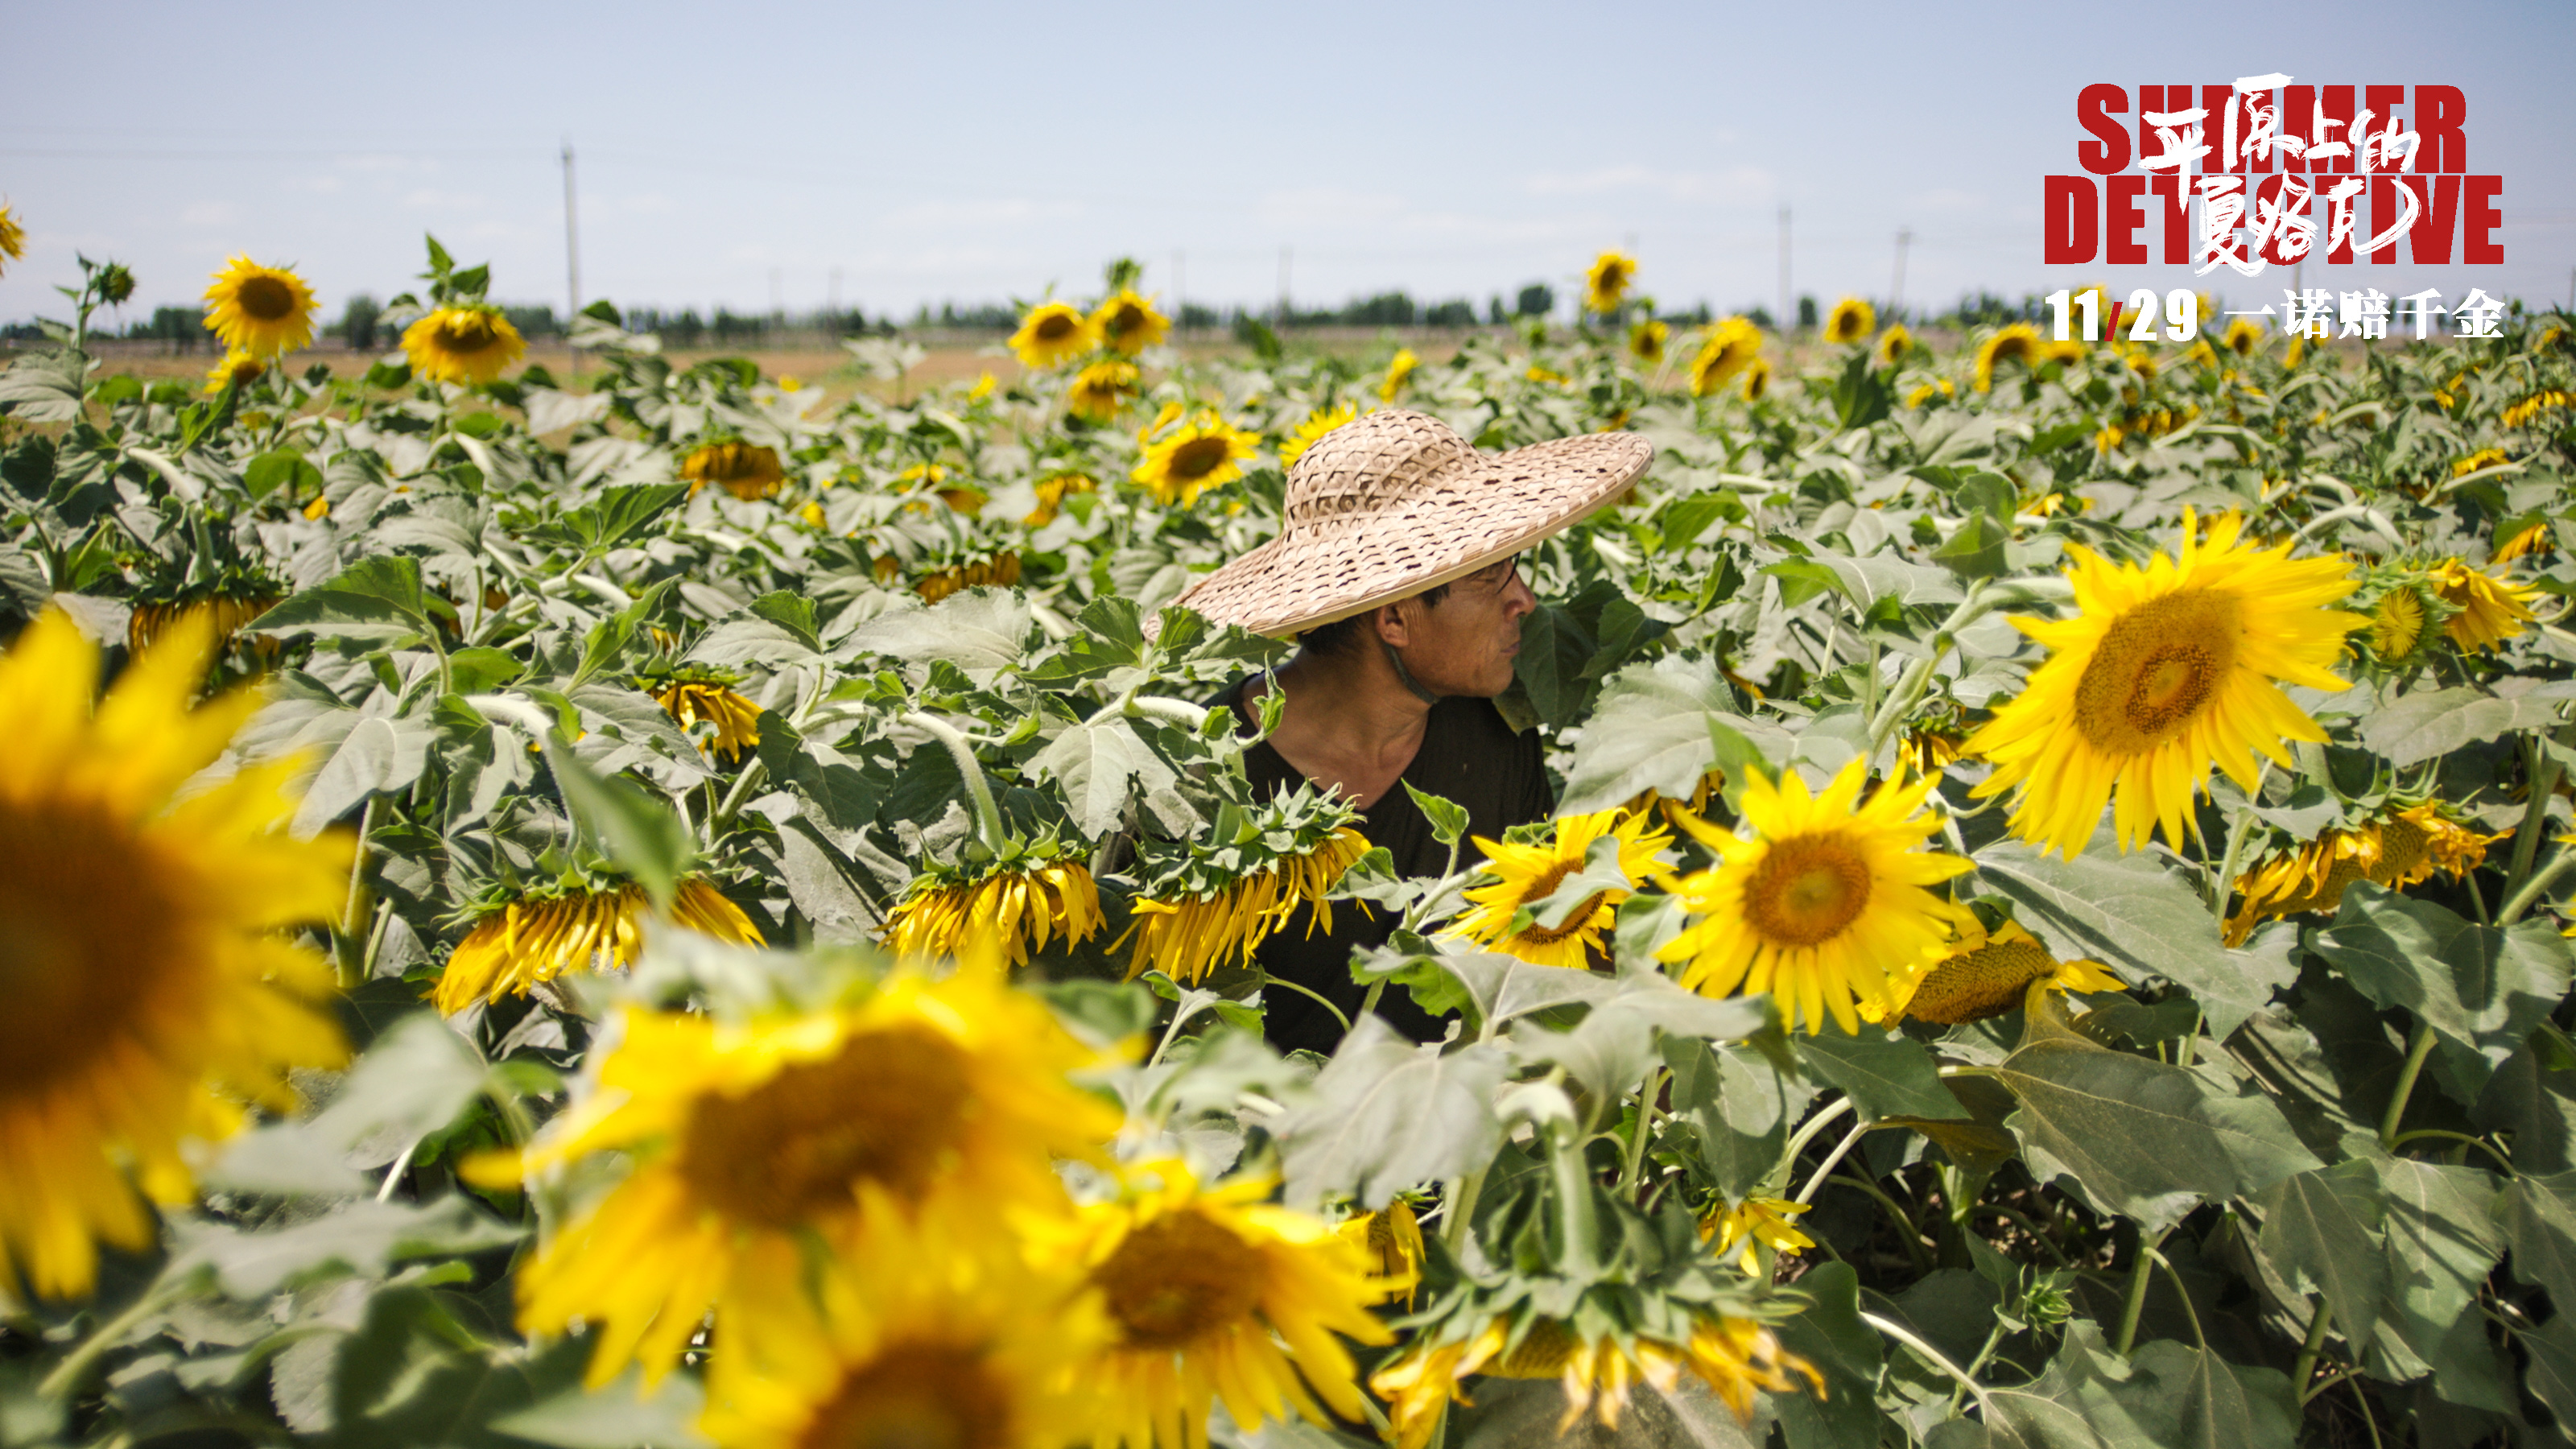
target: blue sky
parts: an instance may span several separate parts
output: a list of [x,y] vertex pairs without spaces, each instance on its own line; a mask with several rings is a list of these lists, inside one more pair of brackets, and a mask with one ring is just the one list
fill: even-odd
[[1647,291],[1669,306],[1767,304],[1778,294],[1778,208],[1791,207],[1794,290],[1887,297],[1899,227],[1913,230],[1904,290],[1914,303],[2096,280],[2276,299],[2282,277],[2040,265],[2041,177],[2075,171],[2075,94],[2086,83],[2216,82],[2276,70],[2306,81],[2460,85],[2468,97],[2471,171],[2504,174],[2504,265],[2308,270],[2306,280],[2567,299],[2576,262],[2575,6],[2564,3],[2339,4],[1664,4],[933,5],[261,4],[40,5],[18,0],[0,61],[0,190],[29,228],[30,255],[0,278],[0,320],[53,310],[76,250],[126,260],[142,279],[138,305],[189,300],[229,252],[298,265],[333,309],[353,290],[399,291],[420,268],[423,230],[494,269],[496,297],[561,304],[566,291],[559,145],[577,148],[585,296],[665,306],[811,309],[836,295],[871,312],[1096,288],[1102,260],[1126,252],[1147,262],[1147,289],[1217,304],[1272,302],[1288,246],[1291,292],[1308,305],[1401,286],[1425,300],[1571,282],[1598,249],[1634,243]]

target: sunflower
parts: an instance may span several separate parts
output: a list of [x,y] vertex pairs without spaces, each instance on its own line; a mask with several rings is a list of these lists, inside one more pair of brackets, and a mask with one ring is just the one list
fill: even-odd
[[1880,337],[1874,350],[1879,361],[1888,366],[1895,366],[1910,355],[1914,340],[1908,330],[1902,323],[1892,325]]
[[1750,839],[1685,816],[1678,823],[1720,855],[1719,864],[1678,880],[1673,891],[1697,920],[1657,953],[1662,961],[1685,964],[1680,983],[1717,998],[1743,990],[1773,993],[1790,1025],[1818,1033],[1829,1015],[1846,1033],[1857,1030],[1856,1002],[1884,1005],[1895,977],[1904,980],[1942,951],[1961,912],[1925,889],[1973,868],[1969,860],[1914,849],[1940,828],[1940,816],[1922,808],[1938,777],[1882,784],[1864,806],[1854,809],[1867,775],[1867,760],[1855,758],[1816,796],[1793,770],[1775,783],[1756,774],[1745,785],[1740,823],[1756,832]]
[[2022,837],[2073,858],[2089,839],[2116,788],[2115,826],[2122,851],[2137,847],[2160,822],[2167,843],[2179,846],[2191,821],[2190,804],[2214,762],[2249,792],[2255,785],[2254,751],[2289,765],[2284,740],[2324,741],[2325,732],[2281,691],[2276,681],[2332,691],[2346,686],[2331,670],[2347,633],[2370,626],[2366,616],[2326,608],[2356,587],[2346,559],[2289,560],[2289,542],[2268,550],[2237,542],[2242,519],[2230,512],[2200,538],[2194,510],[2184,508],[2179,560],[2158,552],[2149,566],[2118,565],[2070,543],[2077,618],[2055,622],[2018,616],[2011,622],[2050,650],[2050,658],[2029,675],[2026,689],[1963,746],[1997,765],[1974,792],[1981,798],[2020,786],[2011,826]]
[[967,396],[970,401],[979,401],[990,396],[997,388],[997,380],[990,370],[979,371],[977,379],[968,389]]
[[352,841],[338,832],[301,842],[277,830],[294,812],[293,762],[244,767],[213,785],[173,798],[219,756],[262,700],[240,691],[188,708],[205,679],[214,621],[202,614],[185,619],[130,664],[99,702],[100,652],[62,612],[47,610],[0,661],[0,832],[0,981],[10,1003],[0,1025],[0,1295],[85,1296],[95,1281],[97,1241],[139,1252],[155,1242],[156,1224],[136,1192],[173,1204],[194,1194],[182,1141],[223,1139],[242,1125],[241,1100],[289,1110],[288,1068],[339,1066],[346,1054],[338,1027],[310,1003],[331,993],[329,965],[285,930],[337,918],[347,901]]
[[1379,387],[1379,395],[1382,401],[1392,402],[1402,390],[1420,360],[1410,348],[1399,348],[1390,361],[1387,372]]
[[2500,425],[2509,428],[2518,428],[2531,424],[2545,411],[2565,409],[2576,405],[2576,394],[2562,389],[2543,389],[2507,407],[2500,416]]
[[1604,251],[1593,263],[1586,277],[1585,306],[1592,313],[1607,314],[1617,311],[1634,279],[1638,265],[1633,257],[1614,251]]
[[1642,1381],[1669,1395],[1685,1369],[1703,1381],[1742,1420],[1750,1420],[1758,1392],[1795,1392],[1798,1373],[1822,1394],[1822,1379],[1810,1363],[1782,1348],[1767,1325],[1716,1313],[1695,1316],[1687,1340],[1606,1332],[1588,1341],[1561,1319],[1534,1316],[1519,1334],[1500,1316],[1469,1338],[1436,1344],[1417,1338],[1370,1378],[1370,1388],[1389,1402],[1390,1436],[1397,1449],[1426,1449],[1450,1402],[1466,1402],[1460,1386],[1476,1374],[1515,1379],[1557,1379],[1564,1389],[1566,1410],[1557,1428],[1561,1437],[1589,1412],[1601,1426],[1615,1431],[1632,1383]]
[[1130,289],[1123,289],[1103,303],[1091,317],[1091,324],[1105,345],[1130,357],[1164,340],[1169,330],[1169,319],[1153,309],[1151,299],[1140,297]]
[[[451,1016],[478,1002],[496,1001],[505,994],[526,995],[532,987],[571,970],[624,968],[635,955],[650,898],[642,886],[631,884],[604,890],[577,890],[521,897],[484,914],[449,959],[435,986],[433,1001],[439,1011]],[[747,916],[703,879],[693,878],[680,884],[670,909],[673,923],[723,941],[757,946],[762,938]]]
[[267,373],[269,364],[261,358],[247,352],[235,350],[226,354],[206,375],[205,394],[219,395],[229,388],[239,389],[248,387]]
[[313,340],[315,299],[310,287],[291,269],[265,267],[237,254],[224,271],[215,273],[203,299],[207,305],[204,324],[227,349],[270,359],[307,346]]
[[2022,1006],[2032,983],[2046,981],[2054,990],[2084,993],[2121,991],[2126,985],[2106,967],[2089,959],[2060,963],[2017,922],[2008,921],[1992,932],[1970,925],[1951,951],[1900,994],[1889,1017],[1907,1016],[1948,1026],[1987,1019]]
[[2544,518],[2536,520],[2495,545],[2490,561],[2499,564],[2508,563],[2519,558],[2555,552],[2554,539],[2550,521]]
[[2394,890],[2422,882],[2438,872],[2458,881],[2484,863],[2487,848],[2510,837],[2511,831],[2487,835],[2456,821],[2442,801],[2431,800],[2389,812],[2353,828],[2330,829],[2296,848],[2267,859],[2239,877],[2234,886],[2243,900],[2225,926],[2228,945],[2241,944],[2261,921],[2299,913],[2336,911],[2346,886],[2364,879]]
[[1691,389],[1694,396],[1706,397],[1757,358],[1761,344],[1760,330],[1744,317],[1730,316],[1708,330],[1692,366]]
[[1024,524],[1034,529],[1053,522],[1058,517],[1065,499],[1070,495],[1095,493],[1097,486],[1096,481],[1084,473],[1060,473],[1038,481],[1034,486],[1037,505],[1024,519]]
[[1229,959],[1249,963],[1256,948],[1303,904],[1314,907],[1310,928],[1331,932],[1331,907],[1324,897],[1351,864],[1370,848],[1365,838],[1355,828],[1341,826],[1301,853],[1285,855],[1212,891],[1192,892],[1173,900],[1137,899],[1129,934],[1135,941],[1127,977],[1158,969],[1177,982],[1194,983]]
[[938,1446],[942,1449],[1056,1449],[1085,1440],[1098,1410],[1081,1369],[1107,1342],[1108,1326],[1096,1295],[1077,1292],[1079,1280],[1041,1275],[1016,1258],[978,1257],[940,1222],[882,1223],[869,1254],[820,1266],[806,1290],[763,1296],[762,1310],[726,1319],[723,1351],[711,1357],[701,1430],[723,1449],[806,1449],[810,1446]]
[[1149,445],[1130,478],[1167,507],[1188,507],[1204,491],[1241,477],[1240,463],[1258,453],[1258,436],[1234,428],[1212,412]]
[[1904,404],[1910,410],[1918,408],[1924,403],[1936,397],[1947,398],[1955,396],[1955,386],[1947,379],[1939,379],[1933,382],[1921,383],[1909,393]]
[[2371,652],[2383,666],[2395,667],[2416,654],[2426,635],[2426,608],[2424,595],[2415,588],[2401,585],[2388,590],[2370,610],[2369,640]]
[[2128,349],[2122,356],[2122,363],[2143,382],[2152,383],[2159,377],[2160,365],[2153,354],[2142,347]]
[[1345,404],[1332,408],[1314,410],[1279,446],[1277,452],[1283,469],[1290,467],[1324,436],[1337,428],[1354,420],[1357,414],[1354,405]]
[[[728,1025],[688,1012],[626,1011],[589,1097],[554,1123],[515,1165],[521,1174],[612,1151],[636,1164],[620,1184],[542,1247],[519,1277],[519,1320],[525,1331],[558,1331],[576,1319],[601,1326],[588,1377],[596,1387],[639,1358],[649,1382],[667,1372],[712,1305],[739,1305],[747,1323],[773,1316],[798,1288],[807,1240],[835,1249],[842,1263],[889,1263],[935,1274],[1006,1262],[1018,1254],[1007,1221],[1018,1213],[1061,1214],[1067,1206],[1052,1157],[1092,1157],[1120,1123],[1117,1112],[1067,1083],[1066,1074],[1096,1064],[1036,997],[1009,987],[997,970],[967,968],[936,982],[899,970],[856,1003]],[[955,1249],[947,1259],[905,1258],[903,1225],[948,1233]]]
[[999,869],[978,879],[955,878],[935,869],[916,878],[883,924],[880,937],[904,960],[958,957],[972,939],[997,940],[1007,964],[1021,966],[1060,934],[1069,945],[1090,939],[1102,929],[1103,921],[1096,883],[1083,863],[1068,856],[1032,859],[1021,869]]
[[[0,202],[0,262],[13,262],[23,258],[25,238],[23,226],[8,205]],[[0,267],[0,274],[5,274],[5,267]]]
[[935,603],[963,589],[990,586],[1010,587],[1018,583],[1022,574],[1020,554],[1014,550],[1005,550],[984,558],[951,565],[924,576],[914,586],[915,591],[926,603]]
[[1960,758],[1963,737],[1942,730],[1913,729],[1905,732],[1898,743],[1898,759],[1903,767],[1918,775],[1938,776]]
[[2443,626],[2457,647],[2473,651],[2492,649],[2521,634],[2535,617],[2526,602],[2538,593],[2535,588],[2482,572],[2455,558],[2438,565],[2428,577],[2436,597],[2457,610]]
[[754,501],[776,494],[785,477],[776,449],[736,440],[698,445],[686,458],[679,472],[689,483],[692,498],[709,483],[716,483],[739,500]]
[[403,346],[415,373],[430,380],[458,384],[488,384],[524,355],[527,346],[516,328],[495,306],[476,304],[442,307],[413,322],[403,334]]
[[1757,357],[1750,362],[1744,373],[1740,387],[1741,396],[1748,402],[1757,401],[1766,394],[1773,372],[1769,359]]
[[1639,322],[1630,329],[1627,345],[1631,354],[1641,362],[1652,365],[1662,363],[1666,356],[1671,330],[1670,325],[1660,320],[1648,319]]
[[2239,318],[2230,323],[2223,336],[2221,346],[2241,357],[2250,357],[2258,348],[2262,339],[2262,329],[2249,319]]
[[2504,449],[2491,447],[2478,450],[2455,461],[2450,468],[2451,477],[2458,478],[2487,467],[2504,463],[2510,460]]
[[1392,1336],[1368,1309],[1387,1295],[1364,1251],[1312,1217],[1263,1202],[1274,1181],[1253,1177],[1205,1189],[1178,1159],[1130,1167],[1119,1199],[1080,1207],[1069,1227],[1034,1226],[1040,1258],[1077,1267],[1099,1293],[1111,1327],[1111,1347],[1085,1372],[1098,1386],[1105,1417],[1096,1442],[1105,1449],[1204,1449],[1206,1421],[1217,1398],[1245,1431],[1293,1413],[1326,1424],[1325,1406],[1347,1421],[1363,1415],[1356,1365],[1337,1335],[1375,1346]]
[[1076,307],[1060,302],[1047,302],[1030,309],[1019,328],[1008,340],[1008,345],[1025,366],[1033,370],[1050,368],[1089,352],[1098,345],[1097,328]]
[[[128,617],[128,650],[139,655],[179,621],[201,612],[212,624],[212,648],[219,651],[229,646],[242,627],[282,601],[282,593],[261,591],[242,595],[203,594],[168,602],[137,602]],[[275,641],[264,636],[263,650],[275,648]]]
[[1094,423],[1108,423],[1137,393],[1141,384],[1141,374],[1135,364],[1120,360],[1108,360],[1090,364],[1077,374],[1066,395],[1067,408],[1074,415]]
[[1402,1295],[1409,1309],[1414,1303],[1427,1250],[1415,1212],[1409,1202],[1399,1195],[1378,1211],[1358,1211],[1335,1228],[1336,1235],[1362,1249],[1388,1300]]
[[1863,299],[1847,297],[1839,301],[1826,316],[1821,336],[1826,343],[1843,344],[1859,342],[1869,337],[1876,327],[1876,316],[1873,306]]
[[1732,1207],[1720,1204],[1699,1222],[1701,1240],[1716,1239],[1716,1253],[1723,1259],[1740,1241],[1742,1249],[1737,1265],[1746,1276],[1764,1276],[1757,1248],[1766,1246],[1784,1257],[1816,1245],[1792,1224],[1791,1219],[1810,1210],[1811,1204],[1789,1202],[1775,1197],[1752,1196]]
[[2013,323],[1998,330],[1980,345],[1975,360],[1975,389],[1980,392],[1991,392],[1997,367],[2006,362],[2018,362],[2027,369],[2041,360],[2041,343],[2036,331],[2029,323]]
[[1464,897],[1473,904],[1447,932],[1538,965],[1586,970],[1600,946],[1601,932],[1612,925],[1616,907],[1633,892],[1623,889],[1600,889],[1565,915],[1560,927],[1549,930],[1521,913],[1538,908],[1568,875],[1581,870],[1594,841],[1615,837],[1619,867],[1630,881],[1642,881],[1660,866],[1660,850],[1671,842],[1669,833],[1649,830],[1653,816],[1613,809],[1591,814],[1558,817],[1546,843],[1519,844],[1473,837],[1486,856],[1480,873],[1492,882],[1468,889]]
[[714,678],[673,678],[663,683],[652,696],[685,732],[703,723],[713,727],[713,740],[701,743],[703,748],[735,758],[759,745],[758,721],[762,707],[733,689],[725,680]]

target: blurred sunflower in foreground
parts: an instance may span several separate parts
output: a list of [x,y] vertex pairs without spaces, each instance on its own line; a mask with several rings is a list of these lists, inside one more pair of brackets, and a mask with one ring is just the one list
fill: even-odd
[[1386,1295],[1361,1248],[1310,1216],[1264,1202],[1275,1182],[1258,1176],[1204,1188],[1181,1161],[1169,1159],[1125,1169],[1126,1189],[1116,1200],[1078,1207],[1070,1227],[1034,1224],[1045,1260],[1079,1269],[1100,1296],[1110,1327],[1110,1348],[1085,1371],[1100,1392],[1104,1416],[1098,1445],[1171,1449],[1206,1444],[1204,1426],[1217,1400],[1244,1430],[1294,1415],[1325,1425],[1325,1406],[1345,1421],[1363,1417],[1356,1363],[1342,1339],[1377,1346],[1393,1336],[1368,1308]]
[[[1051,1158],[1090,1158],[1118,1127],[1118,1114],[1064,1079],[1095,1061],[1032,995],[1012,989],[990,962],[963,968],[936,983],[900,970],[850,1004],[727,1024],[697,1014],[628,1010],[616,1045],[601,1057],[595,1089],[522,1155],[519,1173],[612,1151],[637,1163],[619,1185],[541,1248],[518,1279],[522,1329],[555,1333],[577,1319],[601,1326],[587,1380],[596,1387],[639,1359],[648,1383],[668,1372],[710,1308],[757,1318],[796,1311],[810,1241],[835,1249],[843,1262],[899,1261],[904,1226],[939,1225],[963,1256],[1002,1263],[1018,1252],[1005,1221],[1017,1209],[1060,1216],[1067,1204]],[[906,1269],[937,1273],[947,1264],[905,1261]]]
[[204,323],[224,347],[260,358],[271,358],[308,346],[312,339],[315,298],[309,286],[291,269],[264,266],[238,254],[214,277],[203,298],[207,306]]
[[1857,1004],[1884,1010],[1892,992],[1944,950],[1962,910],[1925,889],[1973,868],[1967,859],[1915,849],[1940,828],[1940,814],[1922,809],[1939,777],[1883,783],[1864,805],[1857,802],[1867,777],[1867,759],[1855,758],[1817,795],[1793,769],[1774,782],[1756,773],[1746,784],[1737,834],[1676,812],[1675,822],[1720,855],[1719,863],[1668,885],[1696,920],[1656,954],[1660,960],[1684,964],[1680,984],[1714,997],[1770,991],[1789,1026],[1819,1033],[1829,1016],[1846,1034],[1857,1030]]
[[241,691],[189,708],[204,678],[214,624],[202,613],[177,623],[99,698],[100,652],[62,612],[47,611],[0,661],[0,727],[12,744],[0,757],[0,1021],[0,1294],[76,1298],[94,1285],[99,1241],[137,1252],[153,1244],[157,1226],[136,1190],[165,1205],[187,1201],[195,1190],[180,1144],[228,1137],[243,1124],[242,1102],[289,1110],[288,1069],[339,1066],[346,1052],[338,1026],[312,1004],[331,993],[332,975],[322,956],[284,934],[291,927],[336,919],[347,898],[352,841],[338,832],[299,842],[280,830],[298,803],[286,787],[298,762],[251,766],[178,800],[177,791],[219,756],[262,700]]
[[221,395],[225,390],[246,388],[266,374],[270,363],[246,351],[235,350],[228,353],[207,373],[205,391],[208,396]]
[[2158,827],[2177,849],[2194,826],[2189,805],[2215,764],[2248,791],[2254,788],[2256,751],[2287,767],[2286,741],[2324,741],[2325,732],[2281,690],[2280,683],[2340,691],[2346,682],[2331,672],[2349,632],[2371,626],[2366,616],[2326,608],[2356,587],[2345,558],[2289,559],[2290,543],[2266,550],[2238,542],[2242,519],[2232,513],[2212,523],[2204,540],[2194,510],[2185,507],[2178,555],[2158,552],[2147,566],[2114,563],[2078,545],[2068,545],[2077,617],[2058,621],[2015,615],[2010,622],[2051,652],[2017,695],[1962,747],[1997,767],[1973,792],[1979,799],[2018,788],[2010,826],[2021,837],[2071,859],[2082,850],[2110,802],[2120,850],[2135,849]]
[[1594,843],[1612,839],[1618,868],[1630,883],[1643,881],[1661,865],[1660,851],[1672,840],[1668,831],[1653,829],[1654,816],[1615,809],[1591,814],[1560,817],[1552,822],[1548,840],[1525,843],[1472,838],[1486,856],[1478,878],[1491,882],[1470,887],[1463,893],[1473,908],[1462,912],[1447,934],[1469,938],[1483,946],[1543,966],[1586,969],[1618,907],[1633,891],[1604,884],[1564,914],[1555,929],[1522,917],[1523,910],[1535,911],[1569,876],[1583,870]]
[[415,321],[404,332],[402,343],[414,372],[427,380],[463,385],[491,383],[525,354],[526,344],[516,328],[497,307],[479,303],[440,307]]

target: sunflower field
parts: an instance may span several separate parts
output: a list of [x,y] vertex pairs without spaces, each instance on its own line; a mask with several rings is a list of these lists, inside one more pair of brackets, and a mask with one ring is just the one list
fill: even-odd
[[[1126,268],[1094,298],[1031,306],[1000,381],[918,387],[900,338],[853,344],[871,384],[840,400],[733,360],[678,365],[604,303],[579,319],[587,377],[530,366],[488,278],[433,243],[396,352],[351,375],[310,360],[314,297],[293,271],[235,258],[207,295],[227,356],[201,388],[110,373],[91,355],[89,318],[134,281],[97,264],[0,384],[0,1443],[990,1449],[1536,1445],[2470,1446],[2566,1443],[2576,1425],[2576,1059],[2565,921],[2576,915],[2576,565],[2576,330],[2517,311],[2497,339],[2332,348],[2253,334],[2059,344],[2018,323],[1933,348],[1848,301],[1799,350],[1736,317],[1694,329],[1654,318],[1626,257],[1594,268],[1582,324],[1473,335],[1449,355],[1304,356],[1257,329],[1233,360],[1185,360]],[[1276,532],[1287,465],[1334,426],[1390,406],[1433,414],[1487,450],[1624,428],[1657,449],[1633,490],[1523,559],[1537,594],[1503,713],[1546,741],[1558,817],[1488,842],[1427,796],[1452,872],[1403,878],[1336,796],[1256,794],[1221,689],[1293,652],[1172,605],[1188,583]],[[1363,1008],[1327,1060],[1265,1045],[1258,943],[1310,912],[1371,911],[1398,923],[1352,978],[1448,1020],[1446,1040],[1417,1045]]]

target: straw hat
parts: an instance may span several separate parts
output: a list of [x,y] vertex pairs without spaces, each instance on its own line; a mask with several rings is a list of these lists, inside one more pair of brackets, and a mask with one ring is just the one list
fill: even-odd
[[1408,410],[1376,412],[1335,429],[1313,444],[1288,472],[1282,534],[1198,581],[1176,600],[1216,622],[1274,636],[1288,636],[1403,599],[1485,568],[1572,524],[1621,492],[1651,461],[1653,446],[1634,434],[1589,434],[1487,455],[1435,418]]

